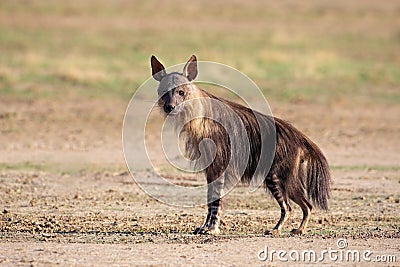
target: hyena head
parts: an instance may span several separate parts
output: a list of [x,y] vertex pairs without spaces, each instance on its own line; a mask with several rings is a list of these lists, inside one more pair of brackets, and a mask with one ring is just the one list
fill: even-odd
[[159,99],[158,104],[162,108],[166,115],[171,114],[171,115],[178,114],[182,109],[182,103],[190,99],[195,98],[198,93],[198,88],[190,82],[195,79],[197,75],[197,60],[194,54],[192,55],[184,67],[182,73],[175,72],[167,74],[164,67],[154,55],[151,58],[152,75],[155,80],[159,81],[158,94]]

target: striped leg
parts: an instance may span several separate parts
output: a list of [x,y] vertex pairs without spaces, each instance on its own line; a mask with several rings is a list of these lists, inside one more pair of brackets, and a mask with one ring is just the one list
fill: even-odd
[[204,234],[207,230],[209,226],[210,222],[211,214],[210,206],[208,206],[208,211],[206,219],[203,225],[199,227],[198,227],[194,230],[193,234]]
[[292,209],[287,198],[284,194],[280,186],[280,182],[277,176],[273,175],[272,177],[267,177],[266,181],[266,185],[268,189],[269,189],[281,208],[281,215],[279,220],[275,227],[273,229],[265,231],[266,236],[267,235],[271,235],[279,234],[282,227],[285,222],[288,218],[288,212],[292,212]]
[[220,232],[219,226],[220,222],[222,201],[218,200],[208,205],[208,212],[207,217],[205,222],[202,226],[197,228],[194,232],[194,234],[205,234],[218,235]]
[[213,182],[208,185],[208,191],[207,195],[208,205],[208,212],[205,223],[194,231],[194,234],[205,234],[218,235],[220,232],[219,226],[220,224],[220,220],[222,212],[222,199],[221,199],[223,192],[224,183],[224,179],[221,178]]

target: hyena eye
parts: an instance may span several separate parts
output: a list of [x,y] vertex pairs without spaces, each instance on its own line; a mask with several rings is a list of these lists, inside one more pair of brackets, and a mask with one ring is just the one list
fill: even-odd
[[184,91],[183,90],[179,90],[178,93],[180,96],[184,96]]

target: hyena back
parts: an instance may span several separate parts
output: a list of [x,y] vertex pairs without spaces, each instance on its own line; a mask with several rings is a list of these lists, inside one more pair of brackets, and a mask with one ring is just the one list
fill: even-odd
[[[208,164],[204,171],[206,176],[208,187],[207,199],[208,211],[205,223],[195,230],[195,234],[207,233],[212,234],[218,234],[222,207],[222,197],[225,191],[229,190],[238,178],[247,184],[256,175],[262,177],[265,188],[269,190],[280,206],[281,214],[279,221],[273,229],[265,232],[268,234],[278,234],[292,209],[290,200],[299,205],[303,213],[303,219],[298,229],[293,229],[291,233],[300,234],[305,232],[313,208],[313,204],[324,210],[328,210],[328,200],[330,193],[331,176],[326,158],[316,144],[293,126],[281,119],[259,113],[239,104],[213,95],[201,89],[192,82],[197,77],[197,58],[193,55],[185,65],[182,73],[175,72],[167,74],[163,65],[153,56],[151,57],[152,74],[155,79],[160,82],[158,89],[159,100],[158,105],[163,109],[165,116],[174,116],[177,123],[184,124],[182,128],[185,138],[185,148],[190,160],[196,160],[203,155],[201,164]],[[203,145],[200,149],[200,143],[205,139],[211,139],[216,146]],[[242,154],[249,155],[248,161],[243,163]],[[249,143],[237,142],[247,137]],[[271,167],[258,169],[258,165]],[[207,155],[215,155],[213,159],[207,158]],[[271,139],[276,143],[271,145]],[[216,102],[222,104],[212,104]]]

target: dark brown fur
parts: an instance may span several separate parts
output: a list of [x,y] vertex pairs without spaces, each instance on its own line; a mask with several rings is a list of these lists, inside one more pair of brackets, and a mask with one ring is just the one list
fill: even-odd
[[[257,176],[262,177],[265,186],[272,194],[281,208],[281,218],[274,228],[266,233],[278,233],[287,218],[287,213],[292,211],[290,200],[299,205],[303,212],[303,219],[299,228],[292,231],[297,234],[304,233],[314,204],[322,209],[327,210],[330,191],[331,176],[326,158],[316,144],[289,123],[283,120],[256,112],[244,106],[228,100],[217,97],[199,88],[191,82],[197,76],[197,60],[193,55],[186,65],[182,74],[178,73],[167,74],[161,64],[153,55],[152,60],[153,77],[160,82],[159,93],[160,98],[159,105],[164,108],[165,114],[169,114],[187,103],[186,107],[176,112],[177,120],[185,124],[183,128],[188,156],[194,161],[202,155],[212,155],[213,146],[199,145],[204,138],[211,139],[215,143],[215,159],[204,158],[203,162],[212,162],[205,169],[208,186],[208,214],[205,223],[194,232],[218,234],[223,192],[229,191],[239,178],[243,183],[250,183],[253,178]],[[188,118],[200,112],[204,117],[191,120],[187,122]],[[208,118],[220,118],[228,127]],[[247,163],[243,166],[243,155],[249,155]],[[240,139],[248,138],[248,143],[241,145]],[[221,104],[214,105],[210,100],[214,100]],[[244,132],[238,129],[245,128]],[[226,129],[230,129],[229,134]]]

